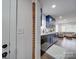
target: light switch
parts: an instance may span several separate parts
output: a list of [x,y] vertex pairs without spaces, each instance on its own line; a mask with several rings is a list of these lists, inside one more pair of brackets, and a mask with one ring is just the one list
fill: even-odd
[[17,30],[17,34],[24,34],[24,29],[21,29],[21,28]]

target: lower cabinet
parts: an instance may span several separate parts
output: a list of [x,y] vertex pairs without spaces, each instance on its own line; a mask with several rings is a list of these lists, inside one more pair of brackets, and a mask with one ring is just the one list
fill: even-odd
[[47,50],[48,49],[54,44],[57,42],[57,38],[56,34],[49,34],[51,35],[47,35],[41,36],[41,55],[43,55]]

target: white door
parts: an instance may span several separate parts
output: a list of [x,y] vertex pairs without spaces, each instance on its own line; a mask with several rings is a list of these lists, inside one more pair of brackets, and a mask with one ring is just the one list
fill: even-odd
[[16,59],[16,0],[2,0],[2,59]]
[[18,0],[17,5],[18,5],[17,12],[17,59],[32,59],[32,0]]

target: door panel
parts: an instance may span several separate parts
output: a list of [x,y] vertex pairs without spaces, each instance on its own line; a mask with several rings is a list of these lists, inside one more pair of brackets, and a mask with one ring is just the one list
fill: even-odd
[[17,5],[17,59],[32,59],[32,0],[18,0]]
[[10,59],[16,59],[17,57],[17,41],[16,36],[17,38],[16,33],[17,21],[17,15],[16,17],[17,13],[17,9],[16,6],[17,8],[16,2],[17,4],[17,0],[10,0]]

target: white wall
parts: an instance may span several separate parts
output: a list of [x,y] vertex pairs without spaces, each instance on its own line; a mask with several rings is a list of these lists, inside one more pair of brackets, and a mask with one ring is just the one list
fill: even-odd
[[57,24],[58,28],[56,28],[56,32],[76,32],[76,25],[74,24],[58,24],[58,26]]
[[17,59],[32,59],[32,0],[18,0],[17,6],[18,4],[17,9]]
[[41,33],[43,33],[43,30],[46,30],[46,17],[43,13],[42,16],[42,24],[41,29]]
[[56,22],[56,32],[76,32],[76,17],[69,18],[69,17],[66,19],[61,19],[63,20],[57,19]]
[[43,13],[42,16],[42,27],[46,27],[46,17]]

